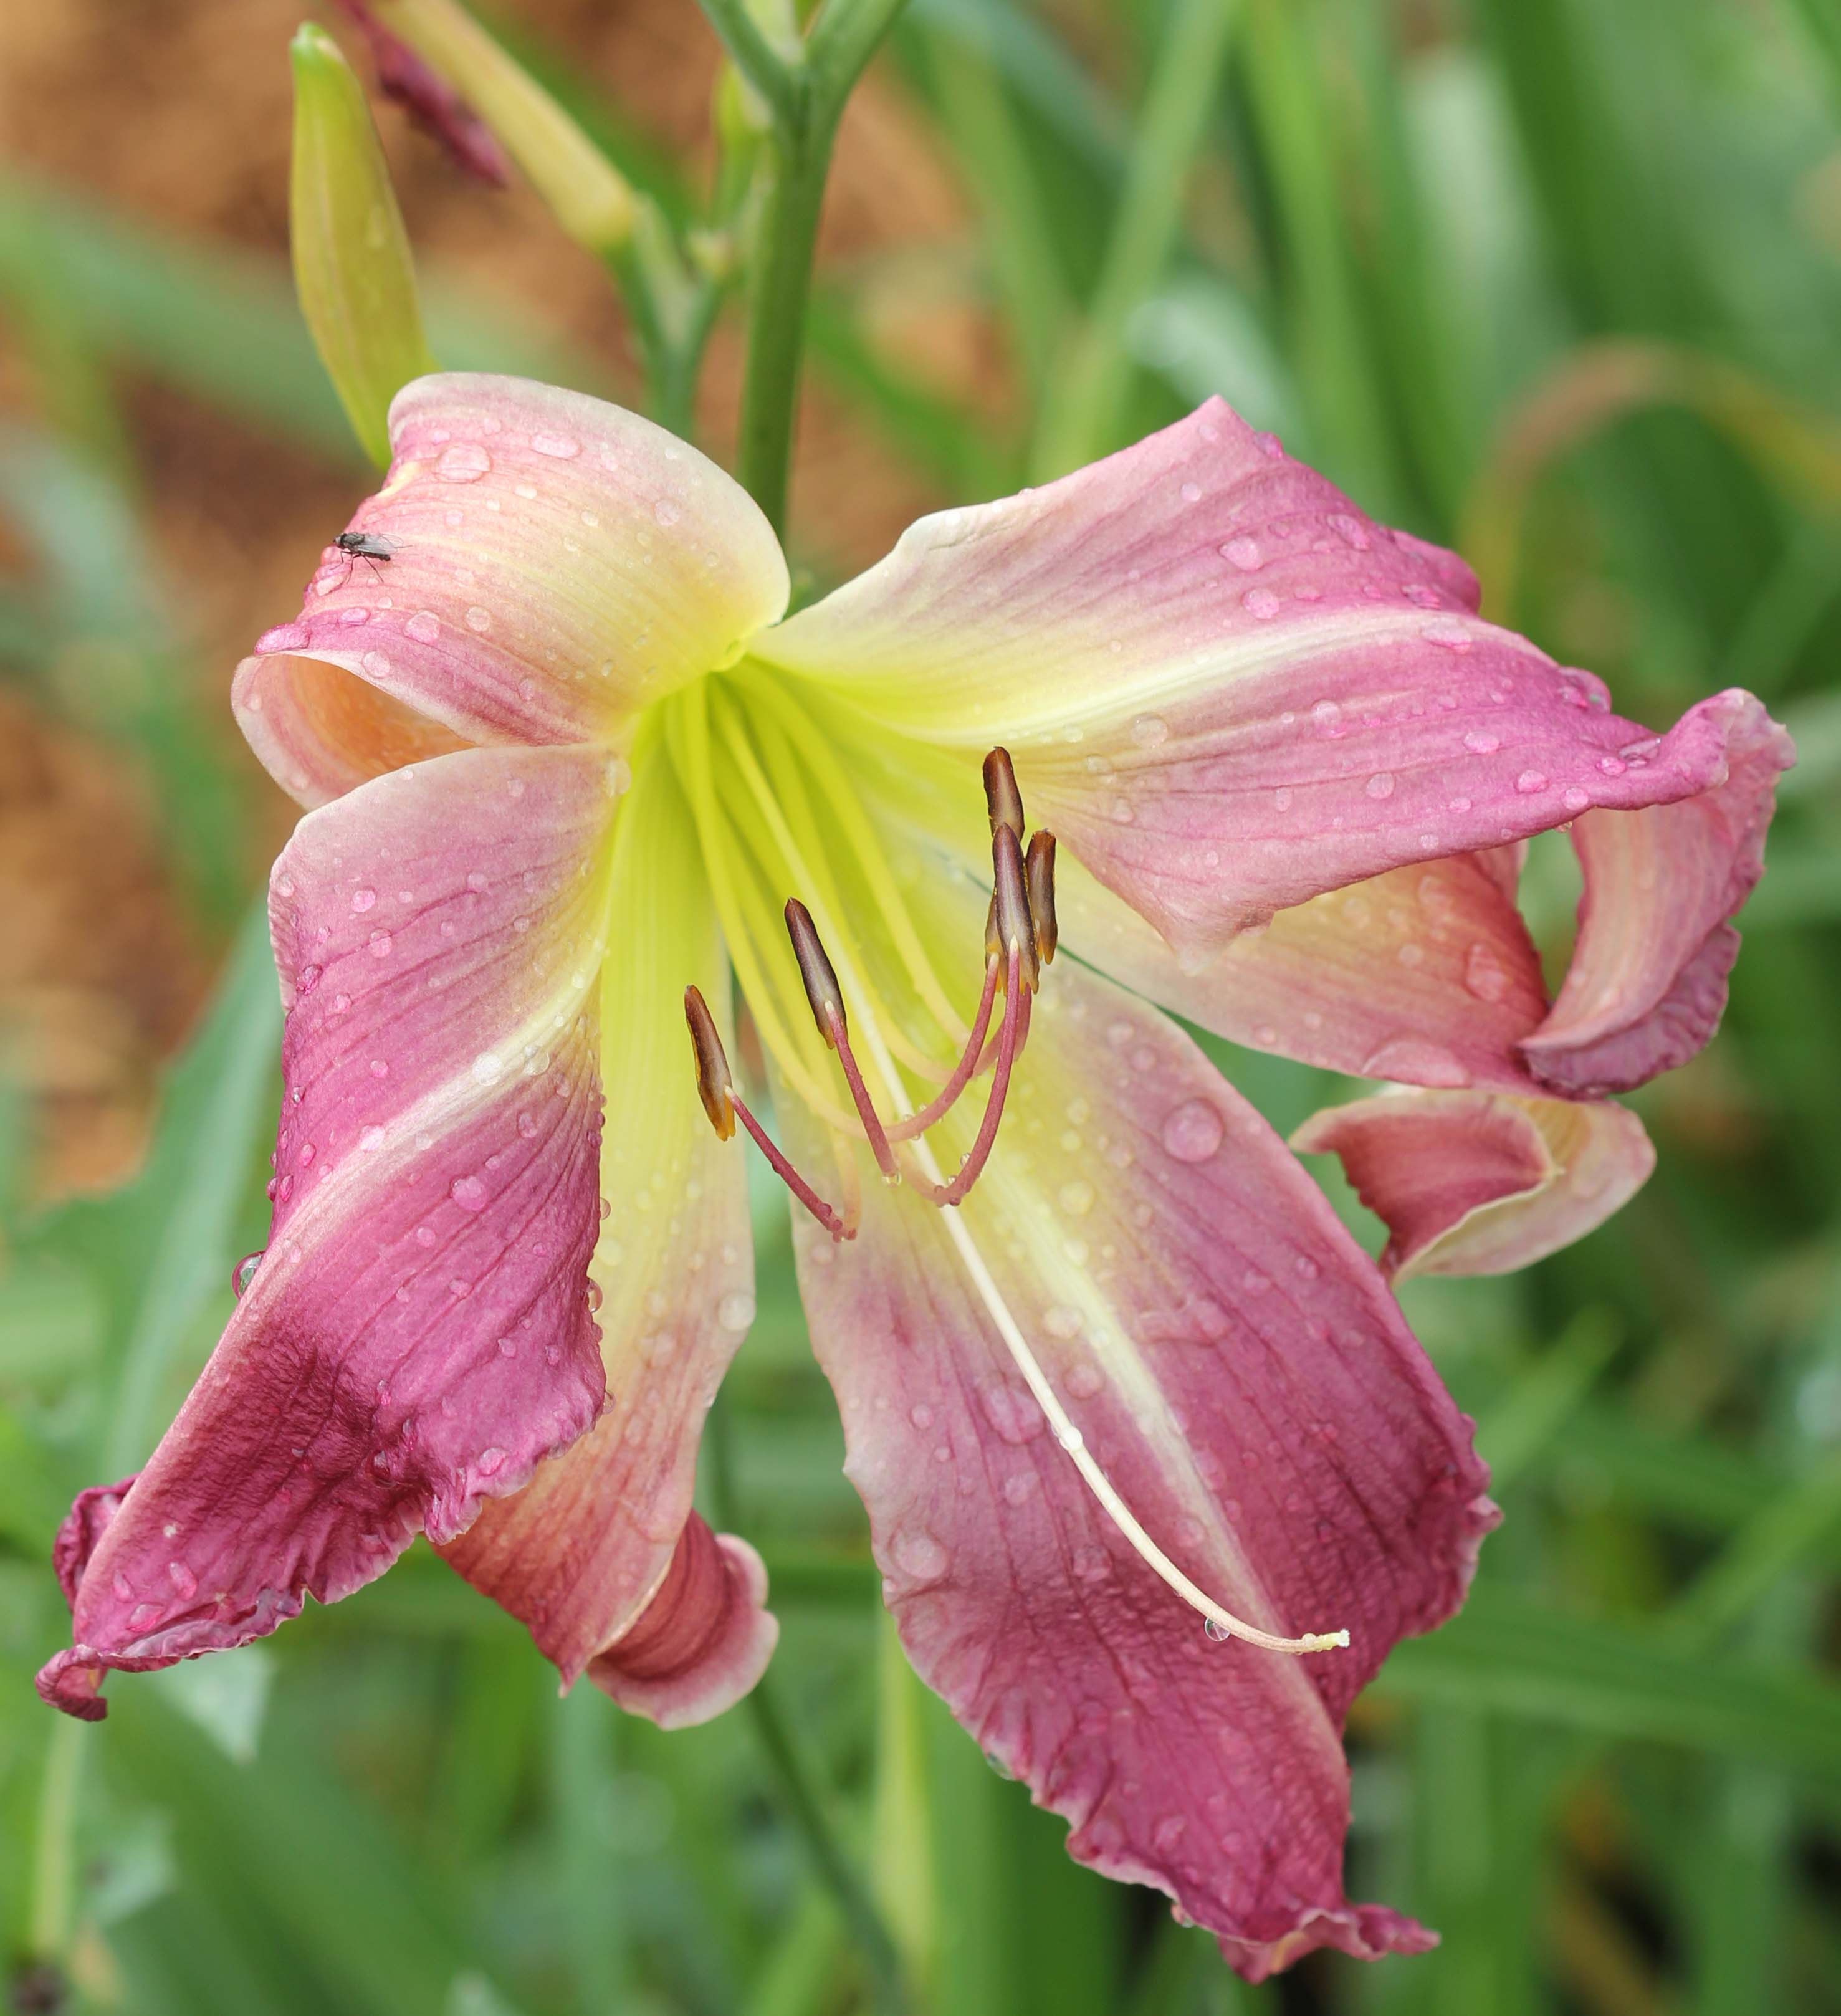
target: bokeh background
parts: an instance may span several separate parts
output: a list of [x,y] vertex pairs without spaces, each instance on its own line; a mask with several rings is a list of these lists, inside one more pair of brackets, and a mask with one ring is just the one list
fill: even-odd
[[[820,585],[877,556],[911,517],[1114,446],[1217,391],[1385,517],[1467,551],[1496,615],[1612,681],[1621,710],[1658,724],[1729,682],[1759,690],[1800,740],[1720,1039],[1691,1066],[1636,1096],[1662,1165],[1612,1225],[1523,1276],[1410,1287],[1408,1312],[1479,1428],[1507,1514],[1463,1618],[1399,1654],[1356,1713],[1351,1883],[1443,1928],[1437,1954],[1367,1969],[1329,1955],[1249,1991],[1151,1895],[1100,1883],[892,1658],[830,1402],[806,1352],[779,1201],[760,1198],[761,1308],[721,1412],[740,1525],[766,1553],[784,1626],[774,1698],[842,1841],[872,1875],[931,2016],[1720,2016],[1841,2010],[1841,1695],[1834,1588],[1841,1514],[1841,0],[915,0],[847,119],[828,207],[792,509],[795,557]],[[289,40],[302,0],[24,0],[0,10],[0,1928],[11,2007],[186,2016],[838,2016],[870,2006],[863,1967],[744,1713],[668,1738],[585,1689],[564,1702],[522,1633],[426,1553],[260,1648],[113,1687],[108,1723],[80,1730],[38,1705],[28,1676],[63,1637],[49,1540],[75,1488],[136,1466],[218,1334],[235,1257],[262,1244],[279,1010],[251,905],[290,813],[232,733],[227,676],[369,484],[293,307],[285,263]],[[470,184],[387,106],[379,118],[423,268],[437,354],[633,396],[636,378],[606,276],[525,192]],[[488,18],[631,175],[682,214],[705,187],[715,45],[690,0],[497,0]],[[1215,1045],[1227,1070],[1282,1129],[1347,1085]],[[1559,841],[1536,847],[1529,898],[1552,959],[1564,960],[1575,889]],[[719,455],[733,430],[739,340],[726,325],[714,346],[701,419]]]

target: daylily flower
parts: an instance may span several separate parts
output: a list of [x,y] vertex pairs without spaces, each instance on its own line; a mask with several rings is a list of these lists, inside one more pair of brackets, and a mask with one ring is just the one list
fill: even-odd
[[[1370,1262],[1288,1151],[1162,1008],[1236,1039],[1412,1088],[1335,1135],[1408,1258],[1499,1265],[1584,1229],[1639,1180],[1648,1151],[1635,1121],[1597,1096],[1684,1058],[1710,1032],[1787,743],[1747,695],[1709,699],[1661,737],[1609,712],[1601,687],[1475,615],[1475,584],[1455,557],[1382,527],[1220,405],[1042,491],[922,520],[877,567],[792,617],[780,549],[748,497],[704,457],[632,415],[571,393],[498,377],[434,376],[396,398],[389,477],[351,528],[389,548],[381,563],[328,548],[299,618],[266,634],[236,677],[237,716],[264,763],[308,810],[273,871],[271,914],[287,1012],[272,1236],[196,1390],[139,1479],[85,1495],[59,1546],[77,1640],[40,1679],[59,1706],[98,1716],[101,1678],[243,1643],[371,1579],[420,1532],[520,1618],[560,1670],[666,1723],[711,1714],[753,1683],[773,1642],[758,1558],[690,1511],[698,1425],[753,1311],[741,1097],[723,1043],[732,968],[767,1061],[803,1296],[906,1649],[989,1755],[1070,1823],[1079,1859],[1165,1891],[1254,1979],[1321,1945],[1365,1957],[1427,1945],[1418,1925],[1342,1895],[1343,1714],[1394,1643],[1454,1610],[1493,1514],[1469,1434]],[[1512,896],[1522,841],[1570,822],[1587,890],[1574,971],[1551,1010]]]

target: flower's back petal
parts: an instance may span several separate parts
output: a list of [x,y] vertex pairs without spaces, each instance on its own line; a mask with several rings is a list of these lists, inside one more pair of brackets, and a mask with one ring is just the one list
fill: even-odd
[[1292,1146],[1302,1153],[1336,1153],[1362,1201],[1385,1222],[1391,1235],[1382,1265],[1394,1280],[1416,1273],[1465,1275],[1509,1273],[1573,1243],[1620,1208],[1653,1170],[1655,1152],[1637,1117],[1614,1103],[1521,1098],[1479,1091],[1418,1091],[1363,1099],[1318,1113],[1292,1134]]
[[[680,1003],[687,983],[719,1005],[728,999],[726,973],[688,811],[667,765],[642,765],[616,830],[611,909],[619,921],[620,948],[603,971],[602,1067],[611,1096],[600,1175],[607,1216],[590,1273],[603,1296],[599,1314],[610,1396],[607,1415],[581,1442],[542,1465],[524,1491],[488,1504],[470,1529],[441,1549],[452,1566],[526,1623],[569,1685],[610,1644],[636,1629],[642,1610],[661,1628],[654,1594],[686,1543],[698,1441],[709,1402],[755,1312],[745,1161],[739,1143],[718,1141],[700,1104]],[[653,1672],[664,1712],[676,1713],[702,1687],[687,1654],[682,1669]],[[700,1571],[688,1593],[703,1602],[728,1586]],[[670,1607],[682,1619],[690,1616],[681,1589]],[[683,1699],[664,1684],[675,1675]]]
[[305,1593],[331,1602],[380,1573],[418,1532],[448,1539],[471,1521],[483,1499],[520,1487],[540,1457],[580,1436],[597,1416],[605,1384],[585,1287],[596,1221],[600,1111],[590,977],[606,918],[596,851],[612,812],[602,759],[570,751],[469,751],[379,779],[303,820],[274,870],[271,916],[287,1012],[271,1241],[211,1359],[175,1423],[105,1526],[92,1493],[73,1514],[74,1650],[46,1670],[45,1691],[77,1712],[104,1668],[144,1669],[247,1642],[298,1612]]
[[1522,1045],[1534,1076],[1556,1090],[1574,1094],[1627,1089],[1693,1056],[1710,1037],[1724,1008],[1727,976],[1736,956],[1738,935],[1729,923],[1759,879],[1778,775],[1795,758],[1789,737],[1750,696],[1731,691],[1706,703],[1702,712],[1724,727],[1723,772],[1700,794],[1630,816],[1588,812],[1571,829],[1585,877],[1574,956],[1551,1015]]
[[643,1612],[618,1642],[597,1657],[589,1669],[590,1679],[628,1712],[643,1715],[667,1730],[689,1726],[709,1720],[745,1695],[761,1678],[778,1638],[778,1622],[766,1609],[767,1574],[758,1552],[736,1535],[715,1534],[694,1513],[683,1528],[668,1573]]
[[[1057,963],[1047,981],[993,1161],[955,1219],[902,1190],[866,1183],[861,1236],[843,1247],[802,1228],[798,1261],[816,1347],[841,1401],[851,1475],[866,1503],[887,1596],[911,1659],[990,1755],[1072,1824],[1071,1852],[1106,1874],[1160,1887],[1253,1979],[1321,1945],[1362,1956],[1422,1948],[1428,1935],[1389,1911],[1348,1903],[1340,1880],[1349,1785],[1338,1733],[1348,1704],[1400,1636],[1431,1629],[1459,1604],[1490,1514],[1468,1432],[1369,1263],[1284,1146],[1172,1024],[1079,967]],[[1349,1629],[1350,1648],[1300,1658],[1207,1638],[1200,1618],[1140,1559],[1080,1477],[1001,1337],[1005,1320],[1024,1336],[1072,1424],[1130,1510],[1182,1571],[1239,1617],[1279,1632]]]
[[312,809],[394,769],[469,746],[466,739],[337,666],[309,657],[247,657],[240,663],[232,684],[232,706],[239,724],[259,761],[297,801]]
[[1547,1006],[1538,958],[1519,912],[1487,856],[1466,854],[1392,871],[1277,913],[1267,927],[1237,936],[1206,966],[1187,969],[1149,923],[1071,860],[1057,878],[1061,941],[1077,956],[1162,1006],[1228,1039],[1351,1075],[1444,1086],[1482,1085],[1529,1093],[1537,1089],[1516,1046],[1539,1026]]
[[1663,740],[1607,712],[1602,686],[1475,614],[1475,583],[1459,560],[1373,523],[1330,484],[1213,401],[1184,422],[1036,492],[920,521],[877,567],[755,641],[757,654],[817,680],[887,725],[979,758],[993,742],[1008,746],[1031,812],[1192,963],[1277,911],[1407,863],[1510,843],[1597,807],[1629,809],[1691,796],[1724,776],[1726,725],[1716,710],[1695,710]]
[[[389,547],[387,558],[327,549],[308,589],[300,617],[264,633],[256,653],[283,661],[240,692],[240,719],[284,788],[319,790],[344,762],[365,772],[372,729],[352,711],[297,693],[303,657],[340,668],[470,743],[549,744],[615,739],[639,707],[733,657],[740,642],[781,613],[788,592],[784,561],[769,527],[746,493],[715,464],[661,428],[606,401],[528,380],[477,374],[442,374],[413,381],[392,402],[392,465],[382,489],[355,513],[351,529]],[[303,715],[331,751],[310,761],[294,746],[306,738]],[[265,727],[250,705],[258,694],[283,726]],[[337,746],[341,728],[353,736],[349,753]]]

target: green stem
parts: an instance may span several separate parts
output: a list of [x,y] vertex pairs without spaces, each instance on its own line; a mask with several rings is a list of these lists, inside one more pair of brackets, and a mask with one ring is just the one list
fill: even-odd
[[61,1960],[69,1948],[73,1928],[77,1804],[82,1756],[82,1725],[67,1717],[60,1717],[49,1734],[37,1820],[30,1900],[27,1941],[31,1957],[43,1960]]
[[1144,98],[1125,185],[1108,239],[1104,263],[1084,325],[1070,350],[1057,391],[1047,400],[1033,462],[1038,477],[1057,476],[1108,449],[1133,368],[1123,341],[1129,318],[1162,275],[1178,233],[1185,176],[1202,144],[1238,9],[1233,0],[1176,0],[1161,36],[1158,59]]
[[800,113],[801,84],[797,70],[776,52],[742,0],[698,0],[703,13],[739,72],[767,105],[776,124],[796,122]]
[[[745,1698],[746,1706],[788,1813],[805,1844],[817,1874],[834,1900],[865,1965],[874,2007],[881,2016],[908,2016],[912,2007],[896,1946],[864,1881],[841,1842],[821,1791],[819,1776],[781,1707],[772,1679],[764,1676]],[[732,1530],[739,1525],[733,1471],[733,1447],[727,1405],[719,1395],[708,1417],[704,1445],[709,1454],[712,1504],[719,1524]]]
[[737,454],[737,474],[777,533],[784,532],[788,474],[816,238],[838,111],[806,97],[800,120],[777,124],[766,146],[768,186],[752,281]]

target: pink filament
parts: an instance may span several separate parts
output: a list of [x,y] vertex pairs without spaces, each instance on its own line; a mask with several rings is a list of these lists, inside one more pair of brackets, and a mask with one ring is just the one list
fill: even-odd
[[849,1224],[807,1183],[773,1141],[731,1086],[727,1095],[735,1113],[771,1166],[797,1198],[837,1241],[856,1237],[856,1225]]

